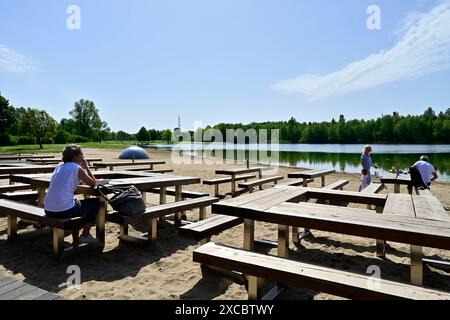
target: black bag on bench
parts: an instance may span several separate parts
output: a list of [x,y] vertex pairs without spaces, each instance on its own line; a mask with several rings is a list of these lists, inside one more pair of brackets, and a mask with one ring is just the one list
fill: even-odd
[[[146,204],[143,199],[142,195],[139,191],[135,186],[123,186],[111,187],[102,185],[98,185],[98,190],[101,196],[108,201],[112,208],[122,215],[129,216],[140,214],[146,210]],[[109,194],[115,194],[109,200],[107,196]]]

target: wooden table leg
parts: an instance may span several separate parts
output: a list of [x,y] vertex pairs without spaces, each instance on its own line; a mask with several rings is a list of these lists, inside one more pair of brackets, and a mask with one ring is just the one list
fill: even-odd
[[62,254],[64,251],[64,230],[62,229],[53,228],[53,251],[55,256],[59,258]]
[[[177,202],[182,200],[182,187],[181,185],[177,185],[176,187],[175,185],[175,201]],[[175,224],[181,224],[181,212],[177,212],[176,214],[175,212]]]
[[256,300],[260,299],[261,295],[260,290],[260,285],[261,283],[260,278],[253,276],[248,276],[248,299],[251,300]]
[[7,237],[8,241],[13,241],[17,236],[17,218],[16,216],[8,215],[7,218]]
[[104,246],[105,242],[105,230],[106,216],[107,206],[108,204],[105,199],[101,198],[100,203],[100,208],[99,212],[97,216],[96,227],[96,238],[99,242],[100,244]]
[[400,194],[400,184],[394,184],[394,193],[398,194],[399,192]]
[[[377,239],[376,242],[376,253],[377,257],[382,258],[386,257],[385,256],[385,252],[386,242],[385,240]],[[379,206],[376,207],[376,211],[378,214],[382,214],[383,210],[383,207]]]
[[112,164],[110,167],[110,171],[114,171],[114,166]]
[[[292,231],[294,233],[294,232],[295,231],[295,235],[293,234],[292,236],[293,238],[293,242],[295,243],[299,243],[300,240],[298,234],[298,228],[293,226]],[[310,234],[310,229],[306,229],[305,227],[302,238]],[[303,178],[303,187],[308,187],[308,180],[307,178]],[[296,241],[294,241],[294,240],[294,235],[296,239]],[[296,229],[294,231],[294,228]],[[322,182],[323,184],[323,181]]]
[[236,192],[235,176],[236,175],[232,174],[231,179],[231,189],[232,197],[234,197]]
[[278,256],[281,257],[287,258],[289,255],[289,226],[283,225],[278,225]]
[[154,168],[153,164],[150,164],[150,170],[154,170]]
[[157,235],[157,219],[153,218],[151,218],[147,220],[148,235],[147,234],[148,241],[152,242],[152,243],[156,241]]
[[326,185],[325,180],[325,176],[322,176],[321,179],[321,186],[323,189]]
[[243,248],[246,250],[253,250],[254,248],[254,237],[255,225],[255,221],[253,220],[248,219],[244,219],[244,239]]
[[206,207],[201,207],[199,210],[199,221],[205,220],[206,218]]
[[[262,169],[259,169],[259,179],[262,179],[263,175],[262,177]],[[259,190],[263,190],[263,186],[261,184],[259,187]]]
[[411,245],[411,284],[415,285],[422,286],[423,282],[423,265],[422,261],[423,257],[423,248],[420,246]]
[[[165,204],[166,202],[166,187],[161,187],[160,190],[160,198],[159,203],[161,204]],[[159,218],[160,223],[161,222],[164,221],[164,216],[163,216]]]
[[39,187],[38,189],[37,187],[37,202],[38,206],[42,208],[44,207],[45,191],[47,189]]

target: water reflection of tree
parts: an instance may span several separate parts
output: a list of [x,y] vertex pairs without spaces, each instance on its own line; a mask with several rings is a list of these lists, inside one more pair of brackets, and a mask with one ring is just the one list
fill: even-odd
[[[278,155],[280,163],[295,167],[301,164],[308,164],[311,168],[318,167],[328,167],[339,168],[340,171],[345,171],[349,167],[360,167],[360,154],[342,153],[310,152],[302,152],[280,151]],[[373,162],[377,164],[381,170],[388,171],[397,165],[403,170],[406,170],[420,158],[421,154],[380,154],[374,153],[372,156]],[[442,153],[440,154],[429,154],[430,160],[436,168],[440,174],[450,175],[450,153]],[[245,159],[253,158],[249,161],[253,162],[254,153],[249,153],[247,149],[245,153]],[[227,154],[226,150],[222,150],[223,158],[226,159]],[[234,150],[234,161],[238,158],[238,152]],[[196,150],[196,154],[201,156],[201,150]],[[271,158],[271,152],[267,151],[267,157]],[[256,159],[260,160],[260,155],[258,154]],[[242,158],[242,153],[240,153],[239,158]],[[215,156],[214,151],[211,156]]]
[[[281,163],[286,163],[292,166],[296,166],[300,163],[306,163],[311,165],[312,167],[316,165],[328,165],[339,168],[344,172],[347,166],[358,167],[360,163],[360,154],[336,153],[303,152],[280,152],[279,157]],[[397,165],[403,170],[406,170],[419,159],[420,154],[372,154],[373,162],[380,166],[378,167],[383,170],[388,171]],[[450,154],[430,154],[430,160],[440,173],[448,175],[450,174]]]

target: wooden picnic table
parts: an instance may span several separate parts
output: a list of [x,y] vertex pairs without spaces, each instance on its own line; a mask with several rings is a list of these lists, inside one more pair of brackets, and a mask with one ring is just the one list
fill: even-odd
[[119,161],[99,162],[94,162],[93,165],[96,169],[109,167],[110,171],[114,171],[114,167],[125,166],[139,166],[148,165],[150,166],[150,170],[153,170],[155,164],[156,165],[163,164],[167,163],[165,161],[155,160],[147,160],[143,161]]
[[[344,191],[334,191],[319,189],[281,186],[213,204],[212,213],[239,217],[244,219],[244,249],[253,250],[255,221],[260,221],[278,224],[278,255],[282,257],[288,257],[289,241],[289,227],[301,227],[368,238],[378,239],[409,244],[411,248],[411,283],[421,286],[423,274],[422,268],[423,246],[442,249],[450,250],[450,218],[436,197],[430,195],[374,194],[366,194]],[[372,210],[325,205],[305,202],[310,199],[323,199],[375,205],[377,210]]]
[[[200,183],[200,178],[194,177],[175,176],[164,174],[155,174],[123,171],[113,173],[109,172],[97,173],[94,174],[97,178],[108,179],[112,174],[114,178],[108,181],[107,186],[115,186],[134,185],[137,189],[143,193],[144,199],[146,192],[156,188],[160,188],[160,204],[164,204],[166,197],[166,187],[175,187],[175,201],[182,201],[182,186],[187,185]],[[42,207],[43,205],[45,194],[45,190],[49,187],[51,179],[51,174],[41,174],[37,175],[18,175],[13,177],[14,181],[30,184],[32,188],[37,190],[38,196],[38,205]],[[79,185],[75,192],[77,194],[81,194],[87,196],[99,196],[97,190],[86,185]],[[119,177],[121,173],[124,177]]]
[[[40,159],[26,159],[27,162],[29,162],[37,164],[57,164],[62,162],[62,160],[61,159],[47,158],[44,158]],[[88,157],[84,159],[87,161],[88,165],[92,162],[97,161],[102,161],[102,158],[92,158]]]
[[10,183],[14,182],[13,181],[12,179],[13,175],[22,174],[48,173],[53,172],[55,168],[55,166],[49,165],[44,166],[38,165],[12,165],[8,166],[1,166],[0,169],[0,175],[9,175]]
[[[326,186],[326,181],[325,177],[328,175],[334,174],[336,170],[332,169],[330,170],[309,170],[292,173],[288,173],[288,178],[301,179],[303,179],[303,187],[307,187],[308,185],[308,181],[312,179],[319,178],[320,176],[321,180],[321,186],[322,188]],[[310,234],[310,230],[306,229],[304,231],[304,235]],[[294,227],[293,233],[294,232],[298,232],[298,228]]]
[[288,178],[295,178],[297,179],[302,178],[303,180],[303,187],[307,187],[308,184],[308,180],[317,178],[321,177],[321,187],[325,187],[326,183],[325,182],[325,177],[328,175],[334,174],[336,170],[308,170],[304,171],[298,172],[288,174]]
[[385,175],[381,178],[381,183],[386,184],[394,184],[394,193],[400,193],[400,186],[403,185],[410,185],[411,183],[411,178],[409,174],[405,173],[399,174],[390,173]]
[[[272,168],[268,167],[255,167],[251,168],[240,168],[222,169],[216,170],[215,173],[219,175],[230,175],[231,177],[231,192],[233,197],[236,193],[236,176],[239,175],[253,173],[258,173],[260,180],[262,177],[262,171],[265,170],[269,170]],[[262,189],[262,187],[259,188]]]

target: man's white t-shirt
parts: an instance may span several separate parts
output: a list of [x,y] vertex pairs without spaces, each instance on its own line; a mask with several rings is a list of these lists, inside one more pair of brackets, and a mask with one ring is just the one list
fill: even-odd
[[79,184],[79,180],[78,176],[80,167],[78,164],[71,162],[59,164],[55,169],[52,176],[49,188],[44,201],[45,210],[52,212],[60,212],[68,210],[75,206],[74,194]]
[[424,161],[418,161],[415,165],[418,169],[424,182],[427,184],[429,184],[431,183],[431,179],[433,175],[434,171],[435,173],[436,171],[433,165],[428,162]]

